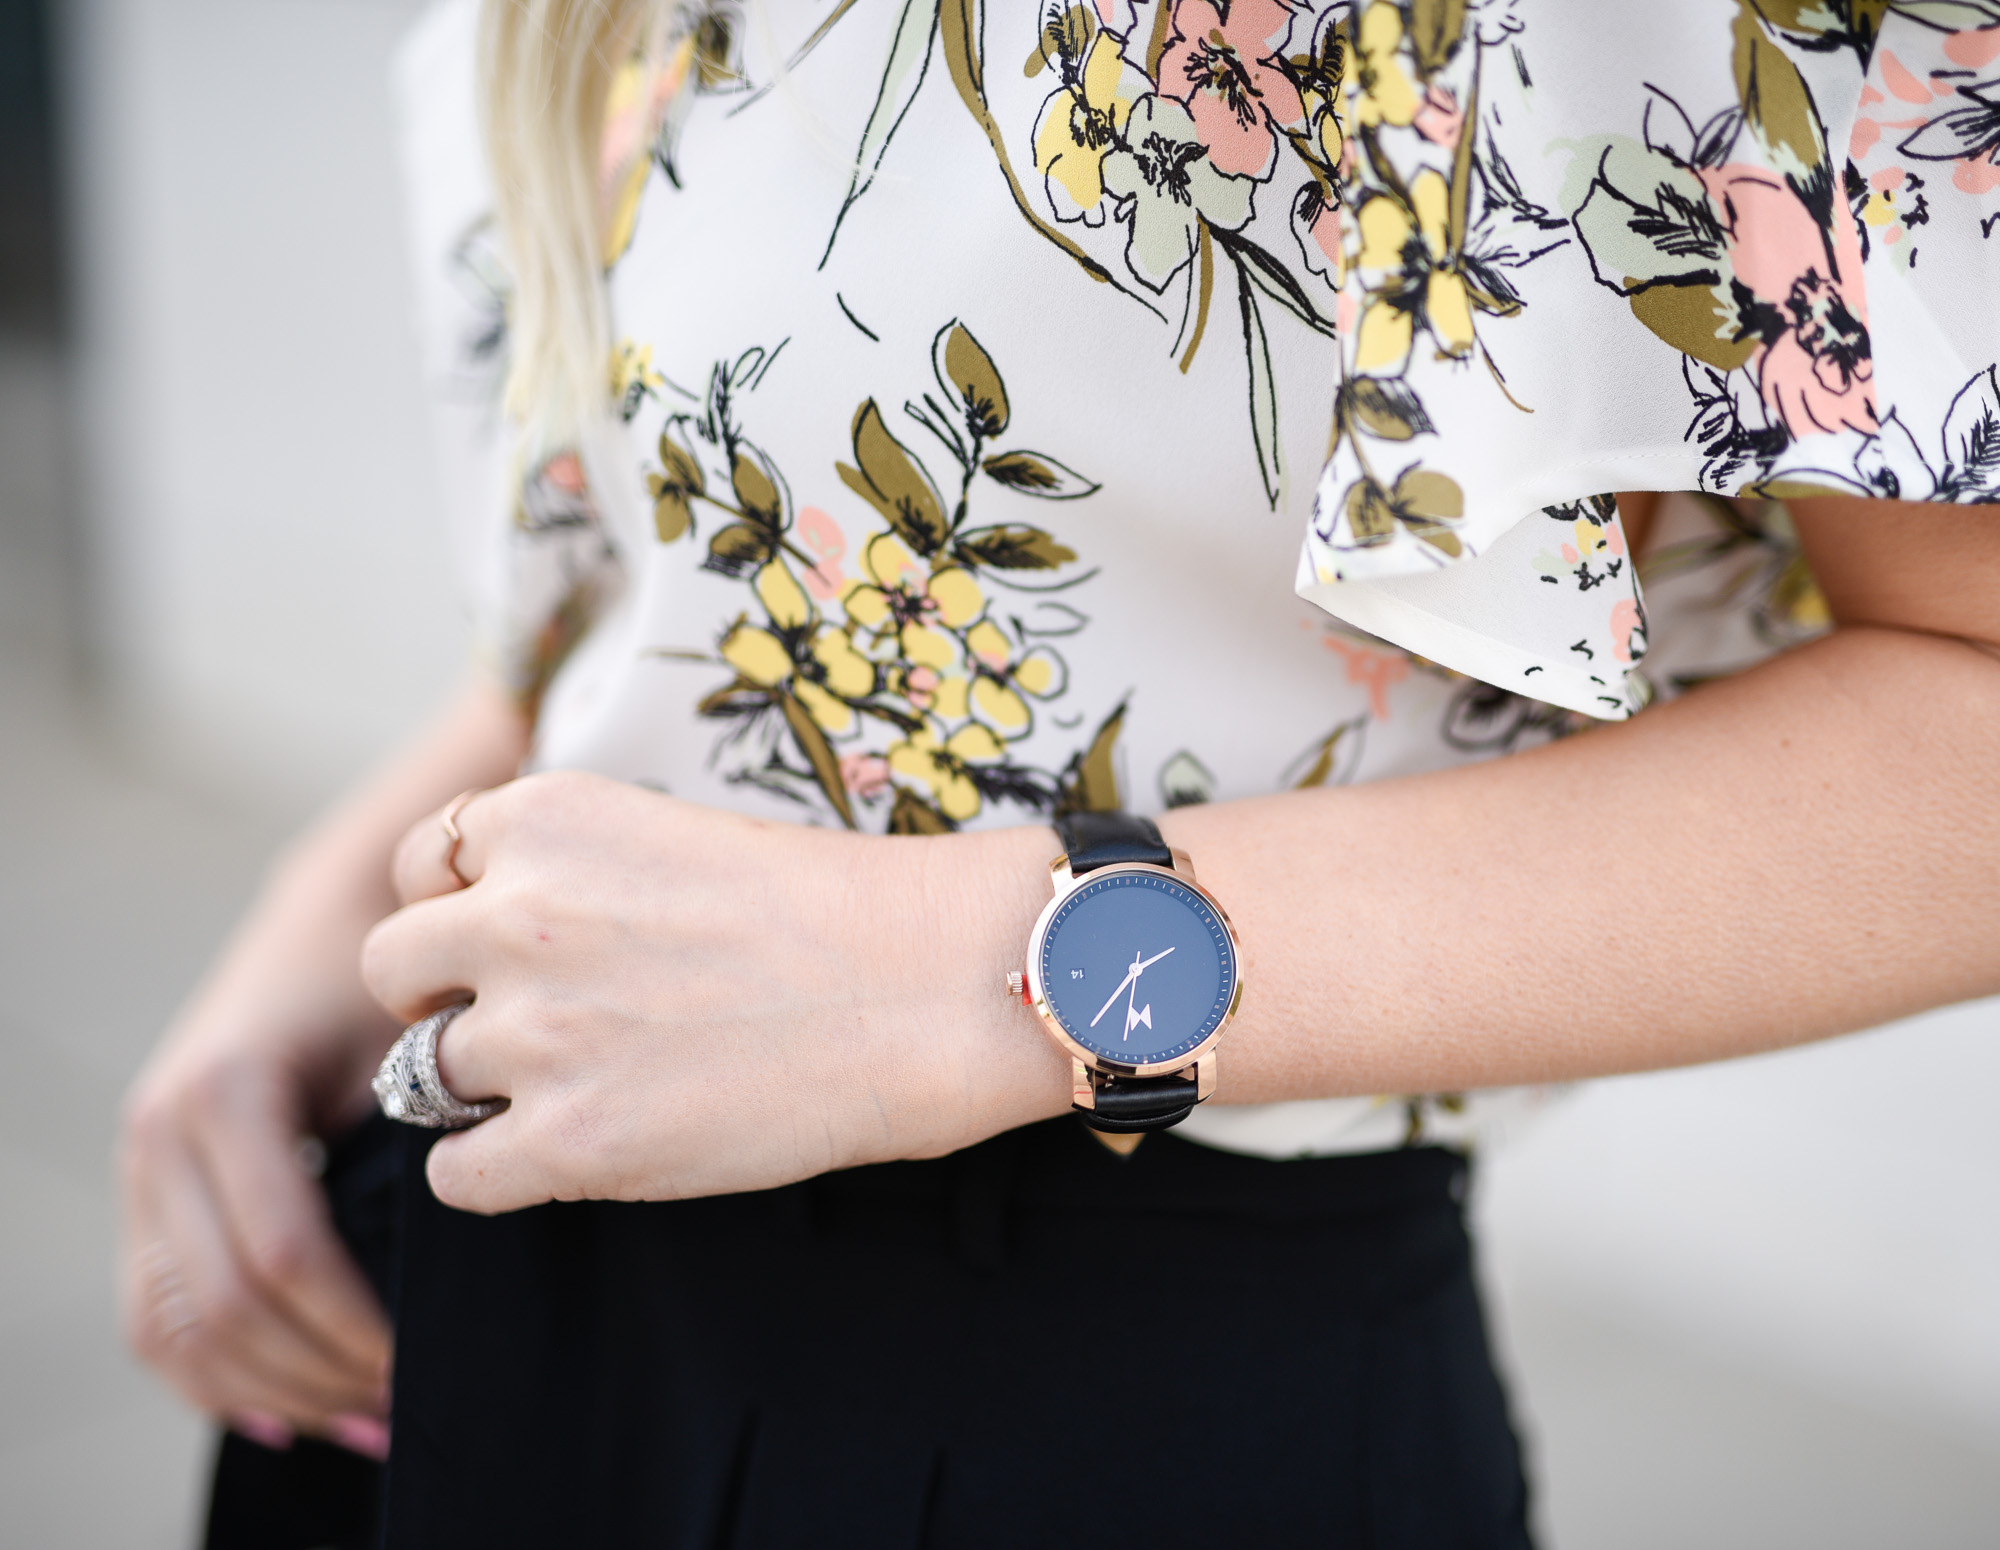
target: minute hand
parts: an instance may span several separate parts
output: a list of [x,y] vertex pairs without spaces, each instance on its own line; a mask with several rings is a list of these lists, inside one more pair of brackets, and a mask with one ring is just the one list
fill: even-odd
[[1162,952],[1142,961],[1135,961],[1125,977],[1114,990],[1108,1000],[1092,1020],[1090,1026],[1095,1027],[1119,996],[1147,967],[1173,952],[1174,948],[1170,947]]

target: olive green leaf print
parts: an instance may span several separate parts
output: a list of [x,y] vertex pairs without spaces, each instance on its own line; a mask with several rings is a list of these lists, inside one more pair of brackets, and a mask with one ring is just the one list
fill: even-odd
[[847,213],[870,187],[895,133],[912,104],[928,70],[937,26],[939,0],[904,0],[891,40],[889,57],[855,157],[855,167],[849,189],[833,225],[819,267],[824,268]]
[[[1067,693],[1069,667],[1050,639],[1082,630],[1086,616],[1048,594],[1069,591],[1096,573],[1068,574],[1077,554],[1034,522],[986,519],[989,502],[1086,499],[1099,486],[1048,454],[1002,445],[1014,415],[1002,372],[971,331],[955,319],[937,332],[932,350],[935,385],[904,406],[905,417],[936,444],[923,454],[894,431],[876,399],[863,400],[850,419],[851,460],[836,461],[833,477],[877,523],[858,546],[859,575],[845,574],[846,533],[824,509],[796,505],[787,478],[747,433],[744,404],[783,350],[754,349],[714,367],[702,408],[667,419],[648,480],[661,542],[694,541],[704,569],[745,585],[748,597],[708,651],[658,653],[725,666],[733,676],[703,697],[699,714],[727,725],[714,754],[729,778],[819,810],[846,827],[908,834],[950,832],[997,802],[1040,813],[1118,806],[1115,746],[1124,715],[1120,705],[1059,772],[1034,765],[1019,750],[1036,728],[1036,707]],[[1035,606],[1015,611],[1004,592],[1032,594]],[[721,524],[704,536],[702,517],[711,513]]]

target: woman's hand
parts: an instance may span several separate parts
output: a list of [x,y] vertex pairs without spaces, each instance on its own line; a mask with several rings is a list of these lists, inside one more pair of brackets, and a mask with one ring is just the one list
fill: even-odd
[[385,1457],[390,1330],[374,1295],[334,1233],[322,1192],[302,1161],[302,1140],[358,1118],[368,1071],[394,1032],[305,922],[280,910],[254,919],[141,1074],[128,1101],[120,1161],[124,1206],[121,1287],[127,1335],[135,1350],[192,1403],[267,1446],[285,1447],[295,1431],[322,1435],[374,1457]]
[[461,1098],[507,1097],[508,1110],[432,1150],[429,1179],[446,1204],[493,1213],[558,1198],[660,1199],[758,1189],[861,1163],[940,1154],[1067,1108],[1068,1068],[1030,1016],[1003,992],[1047,892],[1053,837],[1037,828],[968,836],[879,839],[743,818],[588,774],[533,775],[479,796],[460,812],[462,886],[448,867],[438,819],[418,823],[400,847],[394,872],[407,907],[375,928],[364,949],[364,976],[381,1003],[406,1022],[455,999],[476,998],[439,1041],[440,1072]]
[[124,1227],[119,1270],[126,1328],[133,1347],[191,1402],[268,1446],[283,1447],[297,1431],[319,1434],[378,1458],[385,1454],[390,1331],[374,1295],[334,1234],[322,1191],[301,1161],[302,1138],[333,1134],[369,1110],[368,1079],[397,1030],[370,999],[356,969],[364,934],[393,904],[385,862],[413,815],[430,810],[448,793],[505,777],[526,750],[526,727],[511,696],[495,683],[478,682],[419,740],[325,818],[293,852],[139,1077],[128,1099],[121,1150]]

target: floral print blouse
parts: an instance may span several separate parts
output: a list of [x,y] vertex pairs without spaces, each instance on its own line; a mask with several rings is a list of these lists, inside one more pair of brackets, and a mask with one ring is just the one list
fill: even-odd
[[[420,308],[452,515],[487,649],[536,716],[535,766],[589,768],[724,807],[872,833],[945,833],[1099,808],[1141,811],[1439,769],[1574,734],[1807,637],[1826,622],[1780,503],[1802,489],[1978,500],[2000,490],[1995,320],[1965,307],[2000,200],[2000,118],[1979,78],[2000,50],[1985,3],[1703,0],[1608,10],[1580,0],[686,0],[617,75],[603,147],[614,413],[571,448],[523,462],[498,415],[509,283],[490,219],[473,109],[473,0],[445,0],[413,33],[400,64]],[[1277,1157],[1462,1139],[1519,1095],[1413,1095],[1201,1110],[1180,1128],[1196,1141]],[[1642,563],[1628,548],[1611,489],[1676,488]]]

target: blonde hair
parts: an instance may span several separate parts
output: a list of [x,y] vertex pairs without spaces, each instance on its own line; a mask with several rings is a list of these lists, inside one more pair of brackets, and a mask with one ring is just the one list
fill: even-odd
[[615,74],[649,35],[664,9],[665,0],[483,0],[480,33],[481,116],[501,234],[513,281],[509,315],[510,352],[506,407],[538,451],[569,442],[608,411],[610,345],[603,262],[609,214],[600,163],[607,104]]

